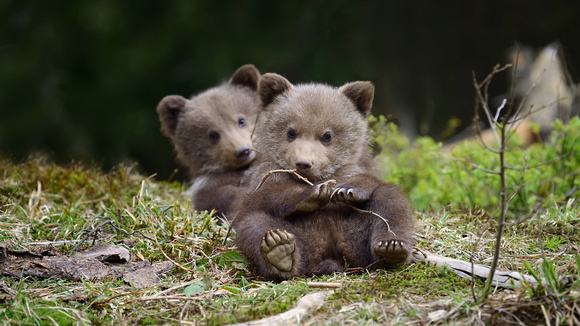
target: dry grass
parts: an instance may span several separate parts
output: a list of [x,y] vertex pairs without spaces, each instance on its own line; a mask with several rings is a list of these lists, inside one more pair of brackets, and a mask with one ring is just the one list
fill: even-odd
[[[0,161],[0,237],[13,249],[35,250],[34,242],[70,241],[58,247],[67,254],[89,231],[108,219],[113,221],[81,245],[80,251],[90,246],[93,240],[125,246],[132,252],[131,260],[172,261],[175,265],[174,271],[162,276],[159,285],[139,290],[119,279],[71,281],[52,279],[0,278],[0,322],[4,324],[64,325],[69,324],[219,324],[241,322],[278,314],[292,307],[301,296],[311,292],[327,290],[309,286],[308,282],[327,282],[342,284],[319,310],[301,322],[308,325],[323,324],[362,325],[379,324],[574,324],[579,318],[579,282],[572,277],[553,286],[510,290],[496,289],[485,303],[475,301],[482,289],[481,279],[473,282],[460,278],[451,271],[422,264],[405,266],[395,271],[376,270],[363,272],[355,271],[315,278],[298,278],[280,283],[265,282],[255,278],[244,258],[235,253],[231,234],[227,235],[228,225],[218,225],[211,215],[191,211],[183,184],[164,183],[138,173],[135,166],[120,166],[107,173],[75,163],[65,167],[53,164],[41,158],[33,158],[19,165],[5,160]],[[526,272],[525,260],[538,274],[548,261],[552,263],[554,275],[579,275],[575,256],[579,249],[580,208],[573,199],[561,207],[555,206],[517,226],[508,228],[503,240],[500,268]],[[488,265],[491,259],[496,222],[486,211],[464,209],[417,212],[419,223],[418,238],[419,246],[437,254]]]

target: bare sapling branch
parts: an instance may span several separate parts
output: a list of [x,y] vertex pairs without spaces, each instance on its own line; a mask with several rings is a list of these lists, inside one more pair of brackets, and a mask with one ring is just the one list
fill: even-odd
[[[531,118],[534,113],[551,106],[560,100],[560,95],[556,102],[550,103],[535,110],[524,108],[524,104],[549,69],[555,57],[555,52],[551,55],[551,59],[539,75],[535,77],[520,104],[515,108],[513,100],[504,99],[493,116],[488,104],[488,88],[493,76],[511,66],[507,65],[501,68],[494,67],[492,71],[480,84],[473,73],[473,83],[476,93],[475,122],[479,121],[478,110],[480,106],[486,114],[497,148],[493,148],[482,142],[487,150],[498,155],[499,159],[499,170],[491,170],[472,164],[473,167],[491,174],[499,176],[500,180],[500,185],[498,192],[500,199],[500,207],[497,219],[497,230],[493,252],[493,258],[488,277],[482,295],[482,300],[486,299],[492,289],[494,274],[497,269],[501,248],[501,244],[504,228],[520,222],[525,219],[518,218],[514,223],[507,223],[506,218],[513,200],[526,184],[524,179],[527,171],[533,168],[560,160],[571,153],[565,153],[554,159],[539,164],[529,165],[526,151],[524,154],[524,161],[523,166],[511,166],[506,163],[507,142],[513,136],[520,125]],[[508,170],[520,171],[519,184],[513,187],[508,187],[506,174]],[[538,208],[534,207],[531,217],[535,215]],[[503,109],[504,113],[504,119],[499,118]],[[478,132],[481,139],[481,132],[478,128]],[[512,84],[512,98],[514,93]],[[517,67],[517,60],[515,66]]]
[[507,101],[505,99],[498,109],[496,114],[492,119],[492,114],[488,104],[488,91],[489,84],[495,74],[506,69],[512,65],[507,65],[502,68],[494,67],[493,71],[486,77],[482,83],[478,83],[473,72],[473,82],[476,92],[476,104],[475,115],[476,113],[475,121],[479,119],[477,108],[481,105],[487,117],[492,129],[492,133],[496,141],[497,149],[493,149],[486,145],[486,148],[499,155],[500,163],[500,167],[499,171],[492,171],[478,167],[478,168],[494,175],[499,175],[501,184],[499,191],[501,200],[500,209],[500,213],[498,217],[498,227],[494,249],[493,259],[482,297],[484,301],[492,289],[494,274],[498,265],[501,243],[508,204],[507,186],[505,173],[506,169],[505,159],[506,133],[509,122],[509,116],[511,113],[511,106],[508,110],[508,116],[500,124],[499,119],[499,113],[504,107]]

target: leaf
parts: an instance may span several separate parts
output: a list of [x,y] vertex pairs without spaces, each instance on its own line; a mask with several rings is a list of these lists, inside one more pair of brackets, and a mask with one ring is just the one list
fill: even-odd
[[223,286],[222,289],[224,289],[230,292],[235,294],[239,294],[241,291],[241,289],[233,286],[227,285],[225,286]]
[[525,261],[523,262],[524,266],[528,271],[536,280],[540,285],[542,281],[542,278],[536,273],[531,265],[528,261]]
[[202,292],[206,290],[206,287],[203,281],[200,281],[196,282],[191,285],[187,286],[184,290],[184,294],[189,297],[193,296]]
[[240,287],[244,288],[250,285],[249,284],[249,283],[243,275],[241,277],[240,283]]
[[238,268],[240,263],[245,265],[246,261],[246,258],[242,255],[236,251],[228,251],[221,255],[219,260],[219,264],[222,265],[226,265],[230,267],[233,266],[237,268]]

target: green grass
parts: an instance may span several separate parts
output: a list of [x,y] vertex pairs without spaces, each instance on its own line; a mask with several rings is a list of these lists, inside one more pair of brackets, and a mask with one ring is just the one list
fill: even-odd
[[[133,261],[147,260],[154,262],[172,260],[177,264],[173,271],[162,276],[159,286],[139,290],[119,279],[68,281],[45,279],[0,277],[0,323],[8,325],[33,325],[136,324],[147,325],[188,323],[215,325],[253,320],[281,313],[294,306],[301,296],[321,289],[309,287],[308,282],[332,282],[342,284],[319,310],[304,321],[309,324],[381,324],[432,323],[471,324],[477,321],[514,321],[514,315],[525,322],[545,322],[545,313],[564,322],[575,312],[566,309],[579,299],[580,281],[558,281],[561,275],[578,275],[580,209],[577,198],[580,144],[564,160],[527,172],[522,196],[515,199],[510,222],[521,221],[507,228],[502,243],[500,268],[532,273],[552,280],[548,285],[512,290],[497,289],[486,302],[475,301],[483,287],[482,280],[473,282],[461,278],[448,269],[419,264],[404,266],[394,271],[374,270],[361,273],[343,273],[312,278],[296,278],[281,283],[265,282],[255,277],[248,262],[234,250],[232,232],[228,233],[228,225],[218,225],[210,214],[192,211],[184,184],[162,182],[140,174],[136,165],[121,165],[108,172],[75,162],[67,166],[57,165],[42,157],[33,157],[21,163],[0,159],[0,239],[12,249],[34,250],[34,242],[82,240],[89,231],[106,221],[112,221],[100,230],[97,240],[129,248]],[[446,159],[438,145],[425,138],[412,145],[404,141],[393,127],[389,131],[381,131],[382,142],[396,147],[387,148],[377,159],[390,174],[384,178],[398,182],[408,191],[416,208],[418,246],[433,253],[486,265],[490,264],[496,228],[497,199],[492,198],[494,184],[483,187],[491,176],[475,173],[465,158],[485,164],[494,160],[468,146],[454,153],[461,161]],[[527,155],[548,159],[558,150],[566,147],[574,132],[562,126],[560,136],[554,138],[555,146],[530,148]],[[70,242],[57,247],[69,254],[77,242]],[[3,293],[1,281],[17,294]],[[81,246],[81,250],[91,246],[92,238]],[[511,179],[512,185],[522,179],[516,176]],[[150,298],[163,291],[160,298]],[[520,218],[532,212],[528,219]]]

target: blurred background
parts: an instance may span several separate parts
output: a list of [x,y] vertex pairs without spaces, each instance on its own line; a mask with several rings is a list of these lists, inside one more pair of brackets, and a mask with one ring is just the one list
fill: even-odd
[[[157,173],[158,180],[169,177],[178,166],[169,140],[162,136],[155,108],[163,96],[171,94],[190,96],[226,80],[241,65],[252,62],[262,72],[278,72],[294,83],[316,81],[336,86],[355,80],[372,80],[376,86],[373,114],[383,114],[396,121],[410,138],[428,134],[439,141],[450,137],[448,121],[458,122],[457,132],[468,127],[473,116],[474,98],[472,71],[482,80],[496,64],[508,63],[507,52],[519,44],[537,50],[555,41],[560,42],[571,78],[577,83],[580,71],[580,1],[333,1],[120,1],[104,0],[82,1],[26,1],[0,0],[0,155],[19,160],[37,152],[46,153],[57,162],[84,161],[100,165],[105,169],[125,160],[137,161],[143,174]],[[509,72],[494,80],[489,95],[498,96],[509,91]],[[177,178],[186,178],[181,171]]]

